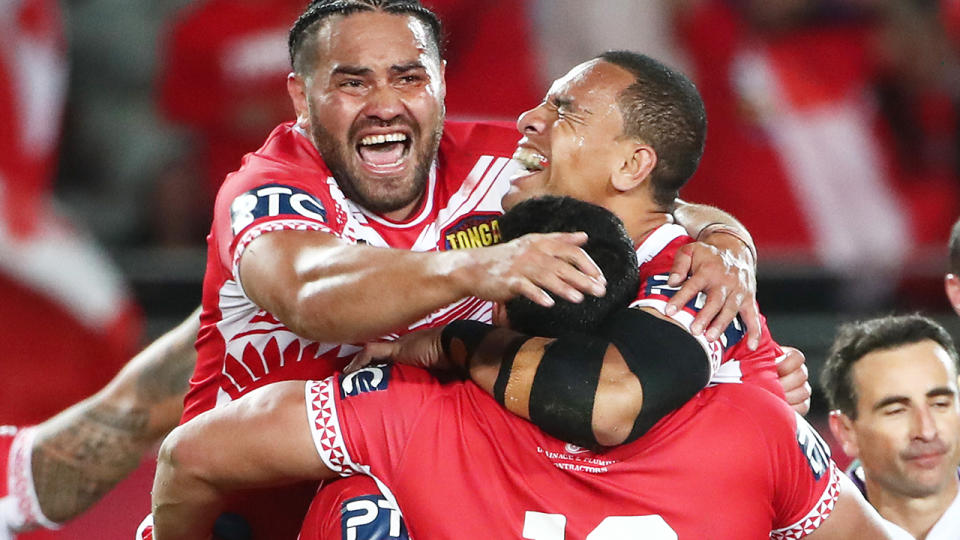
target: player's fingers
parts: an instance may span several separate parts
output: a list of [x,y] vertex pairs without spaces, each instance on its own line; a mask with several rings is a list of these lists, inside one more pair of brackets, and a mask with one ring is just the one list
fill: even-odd
[[805,365],[805,355],[797,348],[786,346],[782,346],[783,353],[776,361],[776,366],[778,377],[782,377],[799,369]]
[[690,329],[696,335],[702,334],[710,322],[714,320],[722,308],[728,296],[727,287],[720,287],[706,292],[707,296],[706,301],[695,317]]
[[[577,246],[569,244],[558,244],[553,246],[549,249],[548,254],[563,261],[578,273],[584,275],[592,281],[601,285],[606,285],[606,280],[602,271],[592,258],[581,248]],[[590,292],[587,289],[583,292]]]
[[704,284],[702,279],[697,276],[692,276],[685,281],[678,291],[677,290],[669,301],[665,309],[667,315],[674,315],[692,300],[693,300],[700,291],[703,290]]
[[785,393],[787,403],[796,411],[802,415],[806,415],[810,408],[812,391],[810,384],[806,383],[800,387]]
[[748,300],[740,304],[739,315],[746,327],[747,343],[749,350],[755,350],[758,348],[762,332],[759,311],[755,300]]
[[[518,279],[510,289],[515,293],[513,296],[521,295],[529,299],[535,303],[545,307],[552,307],[555,303],[553,299],[548,293],[528,279]],[[568,285],[558,286],[550,291],[566,299],[571,295],[575,298],[578,294],[582,300],[582,294],[577,291]]]
[[344,369],[344,373],[348,374],[363,368],[377,360],[388,359],[392,356],[394,346],[393,343],[380,342],[376,343],[370,343],[365,346]]
[[579,299],[575,300],[566,296],[563,296],[569,300],[578,302],[582,300],[582,294],[589,294],[598,297],[604,296],[606,291],[605,282],[601,282],[589,275],[585,274],[578,268],[565,264],[556,267],[553,274],[544,274],[539,277],[544,281],[537,283],[542,287],[552,290],[561,283],[565,284],[576,292]]
[[721,309],[710,325],[706,333],[706,338],[710,341],[716,341],[731,323],[737,314],[743,301],[744,294],[733,294],[728,296]]
[[690,273],[692,269],[692,247],[688,245],[682,248],[676,253],[673,264],[670,271],[667,284],[674,287],[679,286]]

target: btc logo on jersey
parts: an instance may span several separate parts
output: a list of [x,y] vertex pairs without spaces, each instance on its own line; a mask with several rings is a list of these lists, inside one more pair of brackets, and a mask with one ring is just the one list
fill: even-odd
[[259,218],[286,215],[320,221],[326,221],[326,210],[320,201],[312,195],[300,189],[277,184],[268,184],[253,189],[235,198],[231,204],[230,210],[232,231],[236,235],[241,231]]
[[367,495],[349,499],[343,503],[341,510],[341,518],[342,540],[381,540],[394,539],[409,540],[408,533],[398,510],[391,508],[385,497],[378,495]]
[[359,395],[365,393],[377,391],[386,390],[388,386],[391,370],[391,365],[387,364],[381,364],[366,367],[350,374],[341,376],[340,382],[341,394],[342,398]]
[[497,213],[487,213],[483,214],[475,214],[464,218],[443,230],[444,250],[459,249],[466,249],[484,247],[499,243],[501,238]]
[[795,413],[797,421],[797,440],[800,447],[803,452],[816,480],[819,480],[825,472],[829,469],[831,453],[829,447],[812,426],[811,426],[799,414]]

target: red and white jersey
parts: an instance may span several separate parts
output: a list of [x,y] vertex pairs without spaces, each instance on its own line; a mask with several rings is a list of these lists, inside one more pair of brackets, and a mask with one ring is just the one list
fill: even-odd
[[[346,364],[359,348],[356,344],[320,343],[301,338],[246,297],[236,274],[245,247],[260,235],[279,230],[309,230],[327,233],[349,242],[424,252],[485,246],[499,242],[498,216],[502,213],[500,201],[517,166],[511,159],[518,136],[516,129],[494,124],[449,123],[445,126],[437,160],[430,173],[426,194],[420,207],[409,220],[398,222],[371,213],[346,198],[307,135],[291,123],[278,126],[259,150],[246,156],[240,170],[228,176],[218,195],[208,245],[208,261],[203,290],[203,309],[198,344],[198,363],[185,404],[184,420],[265,384],[281,380],[323,378]],[[459,319],[490,320],[491,304],[470,297],[435,312],[407,328],[397,330],[386,339],[419,329],[437,326]]]
[[[12,426],[0,426],[0,471],[3,475],[0,479],[0,540],[15,539],[14,531],[25,531],[41,527],[54,530],[58,525],[52,522],[43,515],[36,495],[31,464],[33,445],[37,432],[36,427],[19,428]],[[42,531],[30,534],[29,538],[43,539],[53,535]]]
[[699,538],[741,540],[745,538],[800,538],[816,529],[831,512],[837,498],[840,475],[822,438],[783,401],[751,385],[718,385],[705,389],[634,443],[597,453],[551,438],[531,424],[510,414],[473,383],[440,383],[425,371],[405,366],[382,365],[306,383],[306,405],[311,431],[319,454],[327,466],[345,476],[360,473],[373,477],[388,489],[388,498],[398,501],[411,537],[437,539],[486,538],[547,540],[569,538],[644,538],[648,540]]
[[[745,327],[738,315],[716,342],[709,343],[701,337],[697,338],[710,354],[713,376],[710,384],[749,382],[760,386],[785,399],[784,393],[776,372],[776,360],[784,354],[780,347],[771,337],[765,318],[761,316],[762,335],[757,350],[752,351],[746,346]],[[667,285],[669,273],[677,253],[681,247],[694,241],[681,226],[674,224],[665,224],[654,230],[636,248],[639,266],[640,286],[637,298],[630,307],[650,307],[664,313],[667,303],[680,288]],[[706,299],[704,293],[700,294],[672,317],[689,330],[694,318]]]

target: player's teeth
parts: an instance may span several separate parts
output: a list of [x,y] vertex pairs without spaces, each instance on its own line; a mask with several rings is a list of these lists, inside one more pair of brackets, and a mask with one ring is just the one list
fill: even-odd
[[382,144],[388,142],[402,142],[407,140],[407,136],[402,133],[393,133],[389,134],[369,135],[360,140],[362,145],[369,145]]
[[518,148],[513,155],[513,159],[517,161],[528,170],[542,170],[544,165],[547,161],[546,158],[529,148]]

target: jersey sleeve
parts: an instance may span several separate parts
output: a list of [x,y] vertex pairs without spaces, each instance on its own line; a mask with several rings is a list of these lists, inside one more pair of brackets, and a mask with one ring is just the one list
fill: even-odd
[[[781,398],[785,397],[776,372],[776,362],[784,354],[781,348],[772,338],[766,324],[766,319],[761,315],[761,338],[758,348],[752,352],[746,345],[746,326],[737,315],[717,341],[709,342],[702,336],[695,336],[710,356],[712,371],[711,384],[749,382],[760,386]],[[681,287],[667,284],[674,256],[679,247],[689,242],[689,237],[678,237],[652,259],[643,263],[640,268],[640,286],[637,298],[631,303],[631,307],[646,307],[655,309],[665,315],[666,305]],[[706,303],[706,294],[700,293],[671,317],[690,331],[694,319]]]
[[306,401],[309,423],[318,454],[329,469],[345,477],[358,473],[373,476],[388,483],[404,451],[413,427],[425,409],[424,405],[441,391],[442,387],[429,373],[421,369],[387,364],[369,366],[347,375],[337,374],[320,381],[307,381],[306,386]]
[[830,448],[811,425],[784,403],[778,402],[771,410],[771,414],[780,418],[777,424],[768,426],[771,473],[774,479],[774,529],[769,538],[776,540],[799,539],[816,530],[832,511],[839,495],[840,472],[830,456]]
[[325,484],[314,498],[304,520],[300,535],[300,540],[314,540],[350,538],[357,540],[409,540],[407,529],[400,512],[391,506],[373,479],[358,475]]
[[320,231],[339,236],[341,211],[330,193],[326,180],[310,183],[300,180],[297,167],[283,165],[254,154],[248,154],[240,170],[228,176],[217,197],[215,205],[212,234],[221,264],[236,279],[240,259],[246,247],[255,239],[263,234],[275,231],[288,230]]

